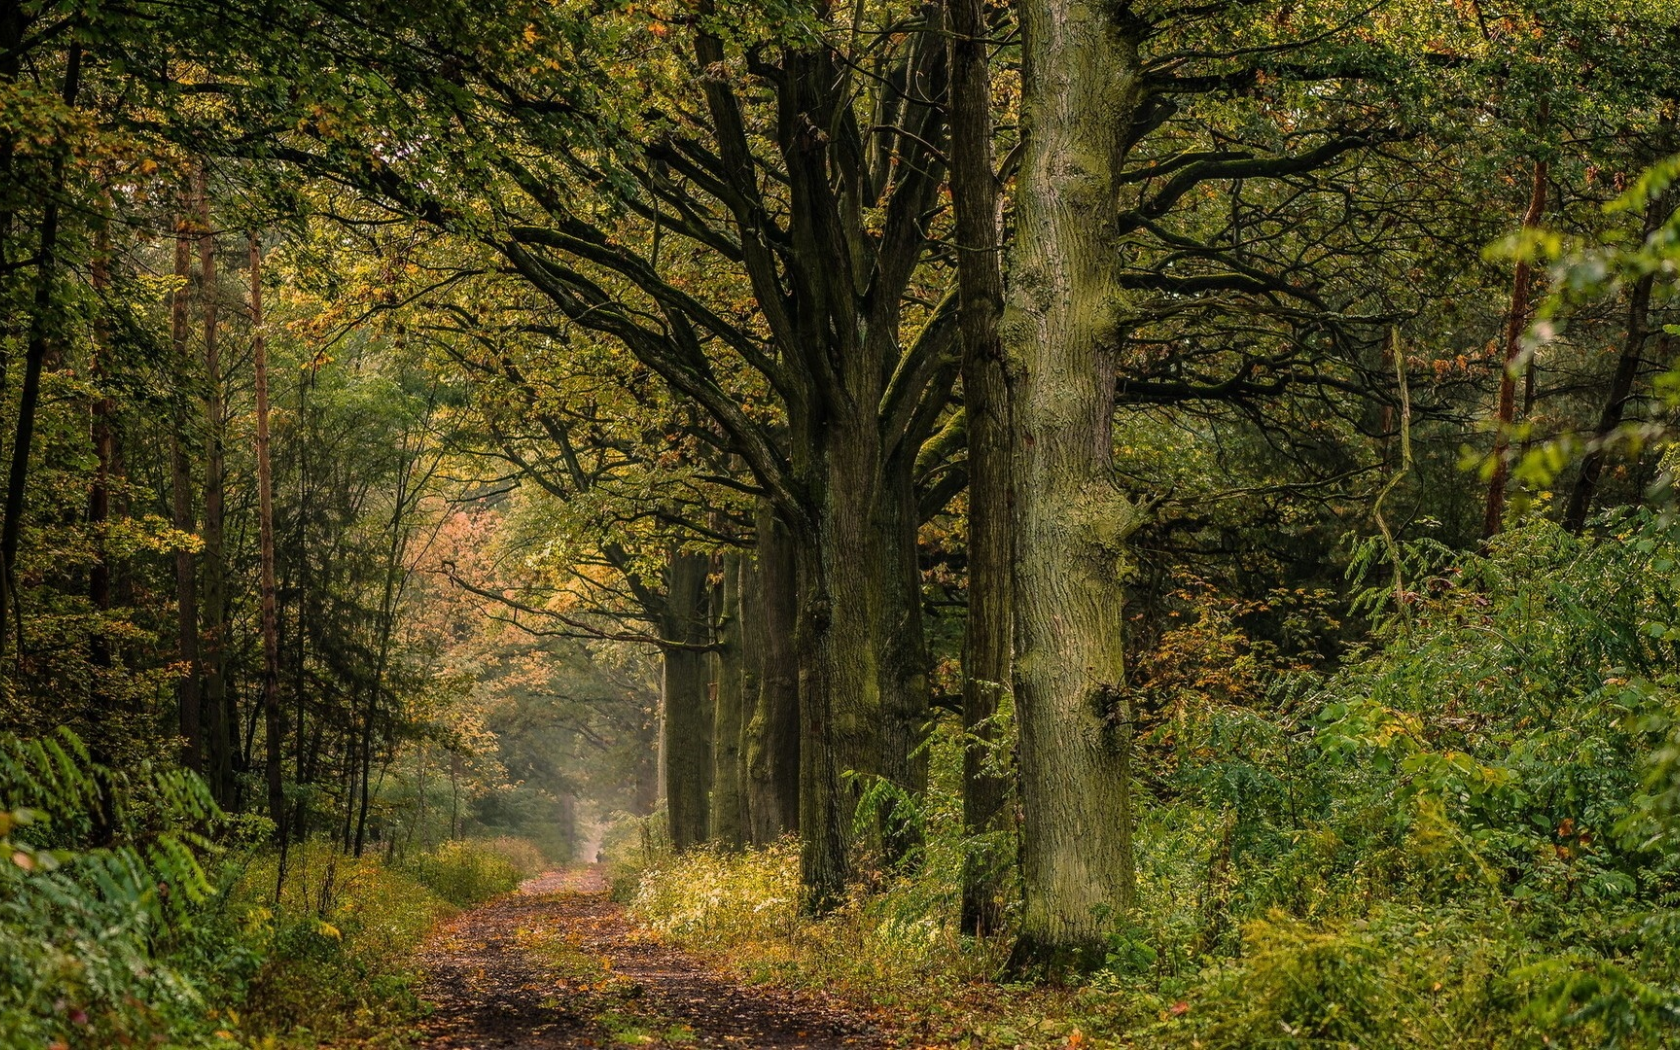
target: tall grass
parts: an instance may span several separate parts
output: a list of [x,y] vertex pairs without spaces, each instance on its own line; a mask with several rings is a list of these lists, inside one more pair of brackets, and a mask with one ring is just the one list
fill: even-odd
[[433,926],[456,912],[511,891],[546,865],[540,851],[522,839],[459,840],[391,864],[369,854],[360,859],[343,856],[333,844],[318,840],[291,851],[280,900],[274,903],[278,856],[266,852],[250,865],[230,892],[235,907],[257,920],[266,951],[245,1003],[246,1017],[252,1030],[280,1034],[300,1045],[338,1039],[398,1039],[420,1010],[416,954]]

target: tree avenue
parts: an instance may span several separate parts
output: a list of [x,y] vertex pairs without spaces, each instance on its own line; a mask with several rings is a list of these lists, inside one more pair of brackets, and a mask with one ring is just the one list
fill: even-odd
[[[919,1042],[1223,1046],[1668,1045],[1680,983],[1673,942],[1680,755],[1672,450],[1680,262],[1677,3],[1066,0],[245,3],[0,2],[0,858],[0,1027],[32,1045],[299,1045],[383,1038],[416,1016],[420,943],[448,909],[478,906],[545,868],[596,863],[657,936],[875,1008]],[[320,998],[331,1020],[306,1029],[293,1007]],[[1080,986],[1069,1001],[997,982]]]

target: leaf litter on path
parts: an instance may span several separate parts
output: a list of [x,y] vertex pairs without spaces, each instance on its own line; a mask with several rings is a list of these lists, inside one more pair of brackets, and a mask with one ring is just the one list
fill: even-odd
[[622,907],[608,900],[602,871],[591,865],[552,872],[526,882],[520,891],[459,915],[436,934],[421,959],[427,975],[423,994],[435,1009],[423,1025],[425,1050],[553,1050],[576,1047],[655,1046],[783,1050],[875,1050],[891,1041],[858,1016],[800,993],[742,985],[636,929]]

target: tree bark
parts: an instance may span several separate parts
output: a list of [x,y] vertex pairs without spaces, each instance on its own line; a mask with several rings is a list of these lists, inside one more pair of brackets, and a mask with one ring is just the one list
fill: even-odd
[[757,526],[758,545],[751,602],[743,588],[743,618],[749,621],[749,637],[754,637],[759,652],[756,692],[752,694],[753,711],[746,729],[745,756],[750,817],[754,842],[762,845],[798,828],[800,800],[800,725],[799,668],[793,628],[799,613],[799,591],[793,546],[785,527],[777,520],[767,502],[760,502]]
[[205,444],[203,594],[203,612],[201,652],[204,675],[203,701],[208,713],[208,775],[214,797],[224,806],[231,805],[233,740],[225,675],[226,596],[223,403],[222,374],[220,364],[215,234],[211,222],[205,169],[199,168],[197,190],[201,302],[205,383]]
[[712,705],[707,686],[707,626],[705,620],[707,560],[699,555],[673,551],[668,560],[666,576],[666,607],[662,627],[665,640],[676,644],[663,648],[662,709],[662,750],[668,821],[673,848],[681,852],[708,840],[709,799],[712,764]]
[[875,531],[879,549],[872,563],[879,567],[881,578],[874,639],[879,653],[881,712],[881,776],[910,798],[903,803],[891,800],[879,814],[883,851],[888,862],[898,863],[910,858],[921,837],[912,810],[927,788],[928,762],[923,746],[930,714],[929,658],[924,634],[918,537],[920,518],[912,470],[916,449],[900,446],[885,463]]
[[752,762],[762,749],[762,742],[755,728],[759,723],[760,702],[765,664],[765,635],[762,609],[763,599],[758,554],[741,558],[739,604],[742,677],[742,715],[739,740],[740,764],[742,780],[742,807],[746,822],[746,840],[753,845],[762,845],[775,837],[775,832],[767,833],[761,825],[762,791]]
[[726,849],[738,850],[748,842],[748,834],[741,745],[744,721],[744,674],[742,644],[742,556],[732,551],[721,556],[722,582],[713,590],[718,606],[715,616],[718,649],[713,655],[715,698],[713,761],[710,820],[711,839]]
[[250,306],[256,410],[255,437],[259,507],[260,605],[263,664],[261,690],[265,737],[265,779],[268,807],[283,853],[287,843],[287,815],[283,790],[284,720],[279,694],[280,662],[274,516],[266,332],[264,328],[261,271],[262,254],[258,235],[254,232],[249,237]]
[[[89,600],[102,619],[95,627],[90,642],[90,660],[96,668],[109,669],[113,660],[111,641],[103,616],[112,609],[114,569],[108,536],[113,484],[122,475],[117,445],[116,402],[100,388],[107,379],[112,348],[109,315],[104,299],[109,294],[111,282],[110,197],[108,191],[103,195],[90,270],[91,284],[96,297],[90,377],[97,391],[90,407],[90,433],[96,464],[89,495],[87,518],[96,546],[96,559],[89,575]],[[111,707],[106,684],[96,684],[101,709]]]
[[832,599],[826,586],[820,545],[798,542],[795,547],[800,609],[796,621],[795,643],[799,671],[798,686],[800,743],[799,824],[801,835],[801,881],[807,896],[801,905],[810,912],[823,912],[842,901],[850,870],[849,829],[852,812],[844,805],[841,773],[847,766],[835,747],[837,697],[844,691],[836,670],[842,659],[837,655],[832,628]]
[[1117,22],[1113,6],[1096,0],[1022,0],[1024,152],[1016,206],[1016,233],[1001,336],[1008,360],[1014,480],[1015,695],[1019,725],[1025,909],[1012,962],[1017,969],[1058,971],[1102,964],[1108,925],[1131,906],[1133,893],[1130,793],[1131,712],[1123,682],[1121,564],[1136,510],[1114,484],[1112,430],[1117,346],[1123,322],[1114,238],[1115,178],[1138,103],[1139,65],[1134,30]]
[[[182,673],[178,686],[178,732],[182,740],[181,763],[187,768],[202,772],[201,677],[197,575],[193,552],[183,547],[175,552],[178,656]],[[192,216],[197,206],[186,208],[177,226],[173,274],[178,282],[171,301],[171,342],[180,370],[178,381],[184,386],[195,370],[189,350],[190,332],[189,313],[192,241]],[[173,525],[178,532],[192,535],[196,530],[188,436],[191,425],[186,390],[177,390],[171,439],[171,494]]]
[[[1633,286],[1629,299],[1625,334],[1608,394],[1595,429],[1593,444],[1588,450],[1572,488],[1564,517],[1565,528],[1574,533],[1580,532],[1590,511],[1606,458],[1605,444],[1620,426],[1641,364],[1644,346],[1650,335],[1649,324],[1650,301],[1654,283],[1654,271],[1641,274]],[[1644,219],[1643,235],[1648,238],[1660,227],[1667,213],[1667,193],[1660,193],[1649,202]]]
[[[1001,248],[1001,188],[994,173],[987,21],[984,0],[948,0],[951,28],[951,176],[960,296],[959,315],[963,343],[962,382],[968,441],[968,604],[962,648],[963,725],[968,738],[964,753],[963,798],[964,830],[971,839],[1000,830],[1005,818],[1008,781],[987,771],[989,754],[999,740],[995,719],[1007,698],[1012,674],[1013,641],[1012,550],[1010,523],[1009,403],[999,330],[1004,294]],[[961,929],[980,936],[1002,928],[1004,854],[975,846],[964,859]]]
[[[1505,326],[1503,365],[1495,416],[1496,433],[1492,459],[1493,472],[1489,482],[1484,519],[1483,537],[1492,537],[1502,529],[1509,467],[1507,462],[1512,428],[1515,421],[1516,376],[1512,373],[1521,354],[1521,338],[1527,322],[1532,268],[1525,257],[1517,262],[1513,278],[1511,298]],[[1542,217],[1547,193],[1547,162],[1538,159],[1534,162],[1531,195],[1522,223],[1523,230],[1536,229]]]

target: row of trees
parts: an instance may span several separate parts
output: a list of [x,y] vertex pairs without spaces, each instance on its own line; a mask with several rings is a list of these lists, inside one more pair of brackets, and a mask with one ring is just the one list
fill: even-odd
[[[1648,419],[1649,374],[1666,364],[1668,290],[1658,272],[1567,314],[1567,334],[1537,347],[1524,340],[1539,277],[1483,248],[1519,226],[1644,237],[1674,211],[1661,195],[1631,224],[1602,208],[1674,143],[1676,11],[1591,3],[1168,4],[1042,0],[753,6],[694,2],[641,5],[253,5],[6,5],[6,111],[32,115],[4,138],[7,350],[20,361],[4,554],[19,611],[8,720],[48,719],[75,675],[91,721],[124,712],[155,734],[167,709],[192,764],[237,806],[241,771],[263,769],[267,811],[295,837],[313,797],[357,850],[414,699],[463,680],[448,658],[473,625],[428,631],[415,579],[548,652],[628,643],[660,654],[661,775],[674,844],[759,842],[797,830],[811,907],[836,902],[864,856],[912,863],[929,723],[949,709],[969,734],[964,820],[977,837],[1020,822],[1020,963],[1058,967],[1099,955],[1108,921],[1132,904],[1133,729],[1154,716],[1124,669],[1167,631],[1190,575],[1238,599],[1337,585],[1349,530],[1474,543],[1527,506],[1536,475],[1507,468],[1545,440],[1591,449],[1557,510],[1578,530],[1594,505],[1640,499],[1656,467],[1604,454],[1626,422]],[[569,695],[568,741],[624,767],[649,729],[633,670],[606,668],[610,704]],[[248,376],[267,331],[277,367],[273,481],[264,485]],[[965,925],[996,930],[1009,889],[1000,859],[977,852],[965,889]],[[1303,634],[1281,610],[1256,610],[1253,630],[1306,662],[1331,660],[1353,629]],[[434,556],[433,535],[460,520],[451,499],[495,516],[484,558]],[[152,553],[116,566],[105,553],[118,521],[146,536]],[[264,523],[272,520],[275,629],[263,631]],[[544,691],[510,675],[525,707]],[[281,304],[262,315],[263,272]],[[133,700],[100,699],[107,676]]]

